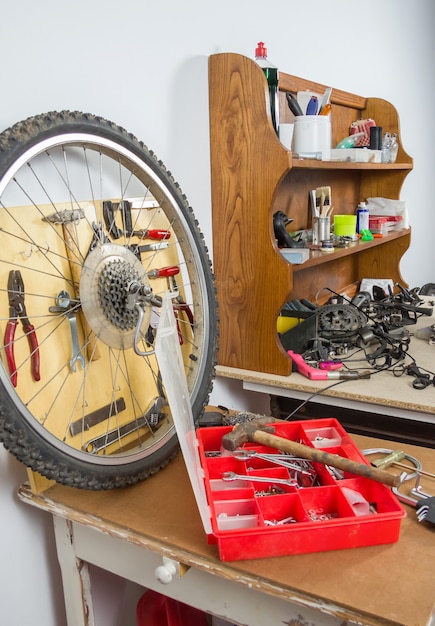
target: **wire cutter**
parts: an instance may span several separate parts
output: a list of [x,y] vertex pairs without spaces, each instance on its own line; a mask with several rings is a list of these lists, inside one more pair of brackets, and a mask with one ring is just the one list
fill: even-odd
[[15,388],[17,383],[18,374],[15,361],[14,349],[15,333],[19,318],[23,326],[23,330],[28,340],[30,351],[32,377],[36,381],[40,381],[40,361],[39,348],[36,333],[34,327],[30,322],[28,318],[24,301],[25,296],[23,279],[19,270],[13,270],[9,272],[8,283],[9,313],[9,319],[7,323],[4,338],[4,343],[6,359],[11,381]]

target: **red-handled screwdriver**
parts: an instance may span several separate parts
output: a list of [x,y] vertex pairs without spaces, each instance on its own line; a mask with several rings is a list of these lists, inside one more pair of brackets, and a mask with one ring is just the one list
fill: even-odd
[[140,230],[134,230],[130,235],[135,236],[142,238],[142,239],[147,238],[155,240],[165,240],[171,238],[171,232],[167,230],[157,229],[144,229]]
[[149,270],[147,273],[148,278],[152,279],[164,277],[169,277],[177,275],[180,271],[179,266],[176,265],[172,266],[168,266],[161,268]]

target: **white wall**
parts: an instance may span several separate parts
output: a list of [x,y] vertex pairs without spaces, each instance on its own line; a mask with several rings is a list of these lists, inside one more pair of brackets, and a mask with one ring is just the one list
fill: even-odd
[[[216,3],[205,0],[77,0],[68,3],[57,0],[4,0],[2,7],[2,76],[0,130],[28,116],[50,110],[77,109],[105,116],[138,136],[164,161],[190,200],[211,249],[211,229],[207,81],[207,57],[215,52],[237,52],[252,57],[257,41],[264,40],[271,60],[285,71],[361,95],[382,97],[396,104],[401,119],[403,145],[414,158],[415,168],[404,183],[402,198],[407,199],[413,228],[413,242],[402,263],[402,276],[412,287],[435,281],[435,216],[433,191],[434,161],[432,117],[435,99],[433,63],[434,51],[435,3],[431,0],[338,0],[301,2],[293,0],[220,0]],[[30,624],[45,626],[64,626],[62,599],[49,518],[17,502],[14,492],[26,476],[24,469],[1,448],[0,453],[0,531],[2,622],[11,626]],[[241,392],[238,384],[216,383],[212,401],[244,409],[263,410],[264,398]]]

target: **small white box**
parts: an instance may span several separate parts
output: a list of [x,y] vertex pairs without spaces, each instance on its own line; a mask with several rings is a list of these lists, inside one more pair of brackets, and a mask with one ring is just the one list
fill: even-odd
[[375,163],[382,163],[382,150],[372,150],[368,148],[335,148],[330,150],[330,160],[333,161],[353,162],[368,163],[368,162]]
[[331,150],[330,161],[366,162],[370,162],[369,161],[371,150],[363,148],[336,148]]
[[310,256],[310,250],[306,248],[281,248],[280,251],[284,258],[289,262],[293,264],[301,264],[308,260]]

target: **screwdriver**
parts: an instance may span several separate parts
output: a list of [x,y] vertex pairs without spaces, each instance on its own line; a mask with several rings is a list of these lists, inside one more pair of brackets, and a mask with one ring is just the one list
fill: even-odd
[[164,277],[169,277],[177,275],[180,271],[179,266],[176,265],[172,266],[168,266],[156,269],[153,269],[147,272],[148,278],[152,279]]
[[157,229],[144,229],[140,230],[134,230],[131,234],[131,236],[136,236],[142,238],[142,239],[147,238],[155,240],[162,240],[169,239],[171,235],[170,231]]

